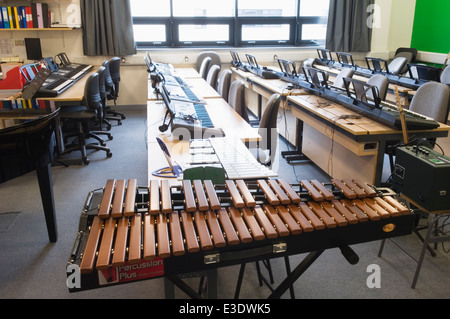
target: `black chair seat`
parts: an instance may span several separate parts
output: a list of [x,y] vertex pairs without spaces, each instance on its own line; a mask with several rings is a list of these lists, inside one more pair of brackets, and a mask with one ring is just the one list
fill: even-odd
[[61,109],[61,118],[68,119],[92,119],[96,117],[97,115],[95,112],[91,111],[87,108],[84,106],[63,106]]

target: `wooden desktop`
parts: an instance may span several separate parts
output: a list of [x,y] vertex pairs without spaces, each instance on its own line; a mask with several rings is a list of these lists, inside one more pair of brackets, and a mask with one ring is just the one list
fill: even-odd
[[[345,178],[349,176],[360,179],[371,184],[380,185],[382,181],[385,148],[388,141],[402,141],[402,131],[393,129],[363,116],[359,118],[351,118],[354,112],[342,106],[311,94],[301,89],[287,90],[288,83],[280,80],[266,79],[261,78],[249,72],[245,72],[232,67],[234,77],[245,81],[248,95],[254,97],[246,100],[250,108],[256,109],[262,100],[274,93],[283,94],[286,100],[284,107],[280,112],[278,131],[294,145],[298,147],[298,153],[312,161],[333,178]],[[450,126],[441,123],[438,129],[410,131],[415,137],[426,138],[448,137]]]

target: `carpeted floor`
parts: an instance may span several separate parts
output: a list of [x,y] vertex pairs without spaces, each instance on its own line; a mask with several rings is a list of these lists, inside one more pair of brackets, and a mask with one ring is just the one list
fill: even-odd
[[[124,179],[137,178],[139,185],[147,185],[146,109],[137,107],[131,109],[121,109],[128,115],[122,126],[112,126],[113,140],[107,143],[114,155],[107,159],[101,151],[90,155],[91,161],[88,166],[52,167],[59,236],[57,243],[49,243],[35,173],[25,175],[0,185],[0,298],[40,298],[51,299],[100,298],[105,299],[146,298],[159,299],[164,298],[164,279],[158,279],[70,294],[66,286],[66,274],[65,269],[77,232],[80,213],[88,192],[104,186],[106,180],[110,178]],[[306,271],[294,285],[296,299],[327,298],[339,299],[346,298],[364,299],[417,298],[427,299],[450,298],[450,257],[439,244],[436,258],[427,254],[416,289],[411,289],[416,263],[408,256],[388,241],[380,259],[377,255],[380,242],[373,242],[352,246],[361,259],[357,265],[350,265],[343,257],[338,249],[328,250]],[[330,178],[311,163],[289,165],[281,158],[279,172],[280,176],[291,182],[301,179],[318,179],[325,182]],[[270,292],[267,288],[258,286],[254,263],[247,266],[240,298],[266,298]],[[218,273],[218,298],[233,298],[239,267],[234,266],[220,269]],[[422,245],[415,234],[396,239],[417,256]],[[379,265],[381,277],[380,288],[369,288],[367,282],[371,274],[370,265]],[[280,283],[286,273],[283,259],[272,260],[275,283]],[[300,261],[305,255],[290,257],[291,266]],[[176,290],[176,298],[186,298],[182,291]],[[199,278],[191,278],[188,283],[197,283]],[[450,243],[445,243],[443,247],[450,250]],[[285,143],[281,143],[280,150],[286,149]],[[287,293],[282,298],[290,298]]]

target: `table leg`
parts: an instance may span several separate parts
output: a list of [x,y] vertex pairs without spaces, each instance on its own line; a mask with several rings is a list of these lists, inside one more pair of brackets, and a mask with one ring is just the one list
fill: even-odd
[[37,174],[43,208],[44,210],[45,217],[49,238],[51,242],[57,242],[57,229],[55,207],[53,189],[53,185],[51,171],[51,163],[48,164],[43,166],[43,167],[36,170]]

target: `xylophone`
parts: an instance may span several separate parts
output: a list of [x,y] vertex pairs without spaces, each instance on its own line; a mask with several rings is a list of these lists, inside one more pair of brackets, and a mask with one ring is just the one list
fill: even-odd
[[352,179],[342,180],[333,179],[330,183],[321,183],[316,180],[303,180],[296,184],[290,184],[283,180],[259,180],[255,181],[227,180],[224,185],[214,185],[210,180],[183,180],[179,186],[171,186],[167,180],[152,180],[147,187],[138,187],[135,180],[108,180],[102,189],[91,191],[86,200],[80,219],[79,231],[67,266],[78,267],[82,283],[77,287],[68,287],[71,292],[133,281],[165,276],[172,278],[177,275],[265,259],[328,249],[412,233],[413,222],[411,211],[395,199],[396,194],[388,189],[374,188],[360,181]]

